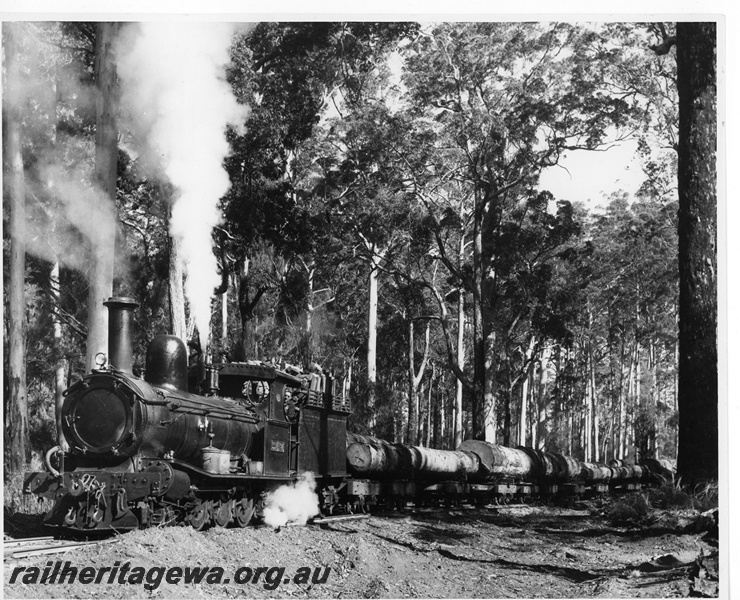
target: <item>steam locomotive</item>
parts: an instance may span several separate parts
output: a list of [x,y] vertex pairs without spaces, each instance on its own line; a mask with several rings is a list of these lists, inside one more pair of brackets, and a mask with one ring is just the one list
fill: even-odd
[[46,453],[46,471],[26,474],[24,492],[55,501],[44,523],[76,531],[121,530],[180,522],[199,530],[208,525],[245,527],[263,508],[268,492],[295,481],[302,472],[313,472],[323,513],[333,513],[337,508],[366,510],[370,504],[396,506],[414,502],[505,501],[563,493],[576,496],[617,487],[634,489],[670,466],[636,466],[581,463],[570,457],[523,448],[513,449],[477,441],[466,441],[455,452],[408,446],[347,432],[350,401],[338,391],[337,381],[318,370],[308,373],[255,361],[204,365],[205,377],[189,378],[188,349],[181,339],[167,335],[154,337],[147,350],[143,379],[133,375],[133,313],[137,305],[132,298],[115,297],[105,303],[109,311],[109,353],[97,357],[97,368],[66,391],[61,413],[62,434],[67,447],[56,446]]

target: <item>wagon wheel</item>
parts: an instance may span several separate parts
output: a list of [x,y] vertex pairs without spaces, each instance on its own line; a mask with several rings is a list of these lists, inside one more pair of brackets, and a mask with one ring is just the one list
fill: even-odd
[[220,500],[213,503],[212,515],[213,523],[218,527],[225,527],[230,521],[232,517],[232,506],[230,501],[226,500]]
[[234,508],[234,518],[237,525],[242,528],[247,527],[253,516],[255,511],[254,501],[250,498],[245,497],[236,502]]
[[209,512],[207,503],[203,503],[199,502],[192,507],[188,513],[187,520],[192,527],[197,531],[201,531],[209,520]]

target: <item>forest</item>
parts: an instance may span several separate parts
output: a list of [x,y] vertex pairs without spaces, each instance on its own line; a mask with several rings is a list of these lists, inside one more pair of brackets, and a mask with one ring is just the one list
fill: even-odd
[[[104,300],[113,294],[137,300],[136,369],[142,369],[146,343],[157,333],[174,333],[210,362],[259,360],[331,371],[352,403],[351,429],[399,442],[453,450],[466,438],[560,452],[588,461],[675,457],[688,482],[717,476],[716,223],[716,81],[714,24],[491,22],[312,22],[247,24],[20,22],[3,24],[3,218],[5,473],[16,471],[56,443],[55,411],[65,389],[88,373],[106,340]],[[616,192],[584,204],[540,186],[540,175],[577,151],[600,153],[626,141],[636,142],[642,182],[637,193]],[[684,104],[708,109],[695,118]]]

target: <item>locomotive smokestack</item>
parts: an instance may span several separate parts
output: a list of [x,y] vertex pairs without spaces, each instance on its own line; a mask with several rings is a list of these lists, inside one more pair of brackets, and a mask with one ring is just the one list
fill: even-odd
[[104,304],[109,310],[109,319],[108,360],[110,365],[125,373],[132,374],[133,360],[133,311],[139,304],[131,297],[111,297]]

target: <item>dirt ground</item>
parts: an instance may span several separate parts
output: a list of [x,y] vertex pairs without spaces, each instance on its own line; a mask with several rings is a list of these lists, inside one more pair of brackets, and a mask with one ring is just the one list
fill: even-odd
[[[696,525],[696,514],[664,513],[642,527],[617,526],[592,504],[572,508],[537,506],[405,510],[353,520],[277,530],[264,526],[241,529],[212,529],[199,533],[185,527],[169,527],[132,532],[62,554],[5,562],[4,589],[5,598],[230,598],[235,597],[264,598],[593,598],[682,597],[694,595],[716,596],[717,588],[716,544],[706,527]],[[23,583],[20,571],[13,585],[8,582],[16,567],[44,567],[60,559],[75,567],[112,567],[131,563],[123,583],[107,582],[108,572],[99,584]],[[220,583],[168,583],[162,578],[155,590],[127,579],[135,567],[158,568],[151,577],[172,567],[209,567],[209,575],[218,576],[215,566],[224,569]],[[258,567],[285,567],[260,573],[256,584],[253,579]],[[319,575],[314,584],[301,568],[308,567],[311,577]],[[16,524],[15,535],[39,535],[34,531],[18,532]],[[6,537],[15,530],[6,526]]]

